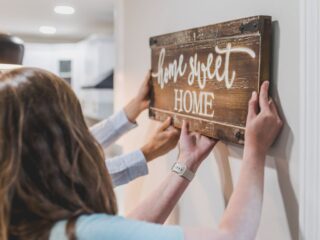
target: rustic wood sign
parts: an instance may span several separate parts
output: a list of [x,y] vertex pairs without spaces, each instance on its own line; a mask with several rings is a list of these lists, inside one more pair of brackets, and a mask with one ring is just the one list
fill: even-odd
[[244,137],[249,100],[253,90],[258,91],[262,82],[270,79],[270,53],[271,31],[271,16],[256,16],[183,31],[150,38],[152,74],[152,93],[149,114],[150,118],[161,121],[165,120],[168,116],[172,116],[174,126],[180,128],[183,118],[189,122],[191,130],[199,132],[204,135],[240,144],[244,144]]

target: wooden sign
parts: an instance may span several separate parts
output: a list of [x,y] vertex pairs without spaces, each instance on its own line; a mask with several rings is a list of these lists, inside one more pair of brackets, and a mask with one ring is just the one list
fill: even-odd
[[256,16],[183,31],[150,38],[152,74],[152,93],[149,114],[150,118],[163,122],[168,116],[172,116],[174,126],[180,128],[183,118],[190,123],[190,130],[199,132],[204,135],[240,144],[244,144],[244,138],[249,99],[254,90],[258,92],[262,82],[270,79],[270,54],[271,32],[271,16]]

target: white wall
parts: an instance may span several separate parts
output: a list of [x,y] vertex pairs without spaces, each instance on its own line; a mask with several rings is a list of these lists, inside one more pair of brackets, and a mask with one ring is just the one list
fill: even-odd
[[[299,176],[299,147],[298,143],[299,135],[299,8],[299,0],[226,0],[222,1],[202,0],[122,0],[118,0],[117,6],[116,33],[118,49],[117,70],[117,76],[115,92],[115,103],[117,109],[124,105],[133,95],[136,91],[150,65],[150,53],[148,42],[150,36],[212,24],[223,21],[255,15],[271,15],[274,21],[273,34],[273,76],[271,80],[273,84],[273,96],[279,105],[281,112],[286,123],[281,136],[269,154],[266,168],[264,204],[261,224],[257,239],[262,240],[276,239],[277,240],[298,239],[299,235],[298,208]],[[193,182],[180,202],[179,209],[176,213],[179,218],[180,224],[184,226],[214,225],[219,222],[229,196],[236,181],[239,173],[243,148],[238,146],[226,145],[221,142],[202,166]],[[125,208],[130,208],[153,188],[165,174],[176,157],[177,150],[152,164],[150,171],[150,175],[130,185],[124,190],[127,197]],[[125,150],[129,151],[142,145],[153,130],[155,125],[144,114],[139,120],[141,127],[133,131],[120,142]],[[139,138],[135,136],[144,136]]]

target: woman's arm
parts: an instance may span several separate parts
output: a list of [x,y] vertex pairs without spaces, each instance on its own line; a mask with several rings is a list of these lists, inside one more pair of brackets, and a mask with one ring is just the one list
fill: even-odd
[[240,175],[239,180],[220,224],[216,229],[185,229],[185,240],[254,240],[259,225],[261,214],[263,194],[263,187],[264,169],[265,155],[261,153],[255,153],[254,151],[251,153],[249,148],[245,154]]
[[[237,239],[250,240],[255,238],[259,223],[261,214],[263,194],[264,164],[267,151],[278,134],[282,126],[282,122],[279,117],[275,106],[273,102],[268,100],[268,89],[269,85],[266,81],[261,87],[260,102],[261,110],[259,114],[259,103],[257,94],[253,93],[252,97],[249,103],[249,111],[247,119],[247,125],[244,157],[239,181],[231,198],[226,211],[218,228],[185,229],[185,236],[186,240],[230,240]],[[163,223],[189,184],[187,180],[170,173],[164,182],[144,201],[128,216],[131,218],[159,223]],[[180,151],[179,160],[187,165],[189,169],[196,170],[215,144],[215,141],[209,139],[198,134],[188,132],[187,124],[184,123],[181,134],[180,141]]]
[[[128,218],[145,221],[156,223],[164,223],[167,218],[188,186],[190,181],[180,176],[179,177],[176,173],[170,172],[160,186],[158,187],[127,216]],[[180,151],[178,162],[186,166],[191,171],[195,173],[203,160],[208,156],[214,146],[217,142],[217,140],[212,139],[202,136],[198,133],[189,133],[187,123],[183,122],[179,145]]]
[[143,221],[162,224],[165,222],[168,217],[178,201],[188,186],[189,185],[189,181],[173,173],[169,173],[163,182],[144,200],[131,212],[126,216],[128,218]]
[[[247,118],[247,123],[245,141],[245,147],[243,160],[240,177],[221,222],[217,230],[201,229],[196,230],[188,229],[185,230],[186,240],[207,240],[211,239],[232,240],[251,240],[255,239],[256,234],[259,224],[261,215],[263,195],[264,171],[265,158],[268,150],[274,141],[280,130],[283,124],[277,112],[276,107],[272,101],[268,99],[268,91],[269,83],[265,82],[262,86],[259,101],[256,93],[253,93],[252,97],[249,103],[249,110]],[[259,102],[261,111],[259,113]]]

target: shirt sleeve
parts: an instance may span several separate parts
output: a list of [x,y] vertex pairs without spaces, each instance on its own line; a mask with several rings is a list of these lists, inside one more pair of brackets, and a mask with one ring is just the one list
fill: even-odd
[[107,119],[102,121],[99,123],[91,127],[90,130],[91,133],[102,146],[103,148],[107,148],[109,146],[122,136],[123,134],[136,127],[138,125],[135,123],[133,123],[129,121],[123,109],[121,111],[113,115]]
[[[113,183],[114,187],[125,184],[133,180],[138,177],[148,174],[148,170],[147,163],[145,157],[141,151],[137,150],[128,154],[123,155],[108,159],[106,159],[106,165],[111,176]],[[125,133],[137,126],[137,124],[129,121],[123,109],[121,111],[115,114],[109,118],[97,124],[90,128],[92,134],[101,145],[105,148],[109,146],[119,138]]]
[[125,184],[141,176],[147,175],[148,174],[148,170],[147,163],[145,157],[141,151],[142,150],[136,150],[136,151],[123,155],[112,158],[106,160],[106,163],[109,173],[111,176],[114,187]]
[[106,240],[106,239],[123,240],[183,240],[184,236],[182,228],[177,226],[172,226],[162,225],[144,222],[125,219],[126,218],[115,216],[111,216],[104,214],[92,214],[94,215],[85,216],[81,217],[77,222],[76,227],[76,235],[79,240]]

